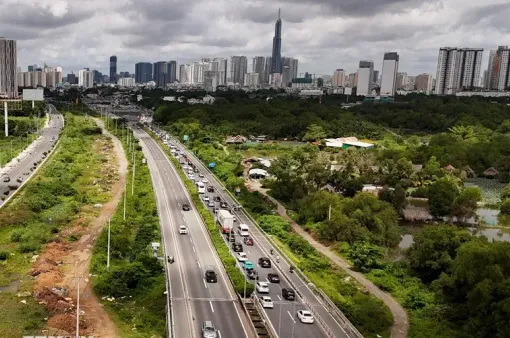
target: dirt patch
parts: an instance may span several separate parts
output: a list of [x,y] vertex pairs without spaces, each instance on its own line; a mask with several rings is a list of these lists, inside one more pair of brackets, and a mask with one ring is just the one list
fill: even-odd
[[[107,338],[120,337],[116,326],[110,319],[108,314],[93,292],[90,283],[89,266],[94,245],[108,219],[112,217],[123,194],[127,172],[127,161],[121,144],[117,139],[112,137],[112,142],[105,142],[96,146],[106,157],[101,166],[101,176],[107,178],[93,183],[100,189],[111,194],[111,199],[100,208],[99,217],[79,217],[64,231],[60,235],[61,240],[47,245],[44,251],[34,264],[30,274],[36,278],[34,286],[34,296],[40,303],[45,305],[51,315],[48,321],[48,332],[52,334],[71,334],[75,332],[76,318],[76,301],[78,284],[80,289],[80,334]],[[73,243],[69,243],[64,240],[72,234],[80,239]],[[82,214],[88,213],[94,208],[90,206],[83,209]],[[99,126],[103,127],[102,121],[96,120]]]

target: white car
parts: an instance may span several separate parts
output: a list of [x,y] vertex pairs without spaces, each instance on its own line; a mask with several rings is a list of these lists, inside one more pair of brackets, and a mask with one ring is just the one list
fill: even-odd
[[267,282],[257,282],[256,285],[256,291],[260,293],[269,293],[269,287]]
[[188,230],[186,226],[184,225],[180,225],[179,229],[179,233],[182,234],[188,234]]
[[208,182],[207,178],[203,178],[202,181],[202,183],[207,184],[205,183],[209,183]]
[[302,323],[306,323],[310,324],[314,323],[314,318],[311,312],[307,310],[298,310],[297,312],[297,316]]
[[239,262],[243,262],[248,260],[247,254],[244,252],[238,252],[237,255],[237,259]]
[[267,296],[262,296],[260,297],[260,301],[261,303],[263,308],[274,308],[274,305],[272,301],[271,297]]
[[189,174],[189,176],[188,176],[190,180],[195,180],[195,178],[194,174]]
[[199,177],[202,178],[204,178],[204,174],[203,173],[199,173]]
[[209,202],[210,200],[209,196],[207,195],[205,195],[203,199],[205,200],[203,201]]

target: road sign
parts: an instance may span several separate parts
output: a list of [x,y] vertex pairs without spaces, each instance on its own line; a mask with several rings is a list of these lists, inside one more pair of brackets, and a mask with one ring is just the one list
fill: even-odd
[[44,101],[44,97],[43,96],[44,90],[42,89],[23,89],[23,93],[22,97],[23,101]]

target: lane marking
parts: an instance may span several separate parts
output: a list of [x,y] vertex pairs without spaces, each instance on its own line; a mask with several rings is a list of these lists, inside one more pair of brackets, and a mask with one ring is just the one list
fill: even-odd
[[287,312],[289,315],[289,316],[294,323],[296,323],[296,322],[290,312],[291,311],[287,311]]
[[219,338],[223,337],[221,335],[221,334],[220,330],[217,331]]
[[203,281],[205,288],[208,288],[207,284],[204,278]]
[[192,248],[195,253],[196,253],[195,247],[193,245]]
[[281,302],[282,298],[279,296],[281,295],[277,295],[278,298]]
[[197,259],[197,263],[200,270],[201,268],[201,266],[199,261]]
[[214,309],[211,301],[209,301],[212,312],[214,313]]

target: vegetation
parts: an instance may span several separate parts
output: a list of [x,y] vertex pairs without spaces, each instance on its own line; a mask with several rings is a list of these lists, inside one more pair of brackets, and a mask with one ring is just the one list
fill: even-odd
[[[114,314],[111,318],[116,321],[123,337],[165,337],[166,325],[165,315],[166,299],[164,293],[166,289],[164,270],[159,260],[152,255],[151,242],[158,242],[160,238],[160,229],[155,199],[149,170],[147,166],[142,164],[143,154],[140,147],[135,142],[134,153],[134,158],[136,162],[136,169],[134,194],[126,193],[126,217],[124,221],[123,207],[118,207],[111,221],[110,269],[106,269],[108,231],[106,226],[98,239],[93,253],[90,270],[92,274],[99,275],[93,283],[93,289],[99,297],[115,297],[113,301],[103,301],[109,311]],[[127,143],[127,127],[108,128],[121,142],[129,160],[129,168],[132,168],[132,145]],[[132,179],[127,179],[126,190],[131,192]],[[109,120],[110,127],[115,125]],[[133,174],[130,170],[128,177]]]

